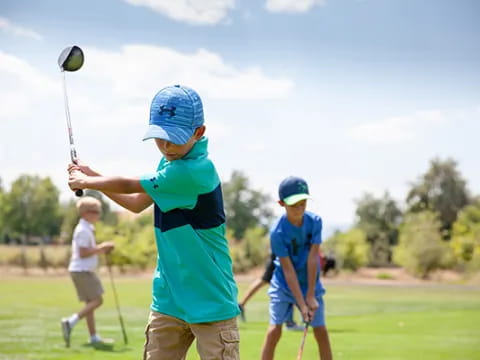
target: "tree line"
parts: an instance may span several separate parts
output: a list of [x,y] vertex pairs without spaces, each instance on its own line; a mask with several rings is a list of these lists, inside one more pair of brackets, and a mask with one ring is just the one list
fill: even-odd
[[431,161],[427,171],[409,184],[409,189],[403,204],[397,203],[387,191],[381,196],[377,197],[367,192],[356,201],[355,222],[351,229],[334,234],[325,244],[326,251],[334,252],[343,267],[354,270],[361,266],[386,266],[399,265],[404,267],[411,273],[419,277],[425,278],[434,270],[445,268],[469,272],[480,270],[480,198],[470,193],[465,180],[459,172],[457,163],[452,159],[443,160],[436,158]]
[[[431,271],[441,268],[451,268],[468,272],[480,270],[480,198],[470,193],[467,183],[460,173],[456,162],[452,159],[432,159],[426,172],[411,182],[403,204],[396,202],[387,191],[381,197],[366,193],[356,200],[355,221],[350,229],[336,232],[321,246],[325,253],[336,258],[339,265],[343,268],[354,270],[361,266],[402,266],[419,277],[426,277]],[[48,177],[24,174],[18,177],[8,190],[3,187],[0,179],[0,241],[9,244],[70,244],[72,231],[79,218],[73,200],[63,204],[59,200],[59,191]],[[251,187],[248,177],[242,171],[234,171],[228,180],[222,184],[227,221],[227,232],[236,271],[244,271],[265,261],[269,250],[268,230],[274,216],[272,208],[274,200],[268,195]],[[86,195],[97,197],[102,202],[103,212],[101,221],[97,227],[97,241],[115,240],[118,246],[113,256],[114,263],[125,268],[131,267],[144,268],[154,265],[156,254],[151,215],[148,211],[133,219],[123,219],[110,209],[109,204],[99,192],[87,190]]]

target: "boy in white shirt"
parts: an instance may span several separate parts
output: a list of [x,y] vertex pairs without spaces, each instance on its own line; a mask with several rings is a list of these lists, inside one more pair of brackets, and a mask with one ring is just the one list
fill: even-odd
[[80,216],[79,222],[75,228],[72,241],[72,253],[68,270],[75,286],[79,300],[87,303],[79,312],[75,313],[69,317],[61,319],[61,326],[64,339],[67,347],[70,347],[70,335],[73,328],[78,321],[84,317],[86,318],[87,325],[90,336],[90,343],[94,344],[102,341],[96,332],[95,325],[94,311],[103,304],[103,300],[102,295],[104,291],[101,283],[95,272],[98,265],[98,254],[104,253],[107,254],[113,250],[114,246],[113,242],[104,242],[98,245],[96,243],[94,231],[94,224],[99,220],[101,212],[101,202],[93,197],[86,196],[82,198],[77,202],[77,206]]

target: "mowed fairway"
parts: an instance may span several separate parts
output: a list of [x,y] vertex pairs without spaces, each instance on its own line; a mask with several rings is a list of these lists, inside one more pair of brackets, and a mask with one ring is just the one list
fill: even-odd
[[[404,360],[408,359],[433,360],[447,359],[464,360],[480,359],[480,287],[448,285],[406,286],[372,286],[329,283],[326,297],[327,319],[335,359],[370,360]],[[145,327],[150,299],[150,281],[149,277],[117,277],[116,284],[130,343],[124,347],[109,281],[106,276],[101,276],[106,290],[104,306],[97,313],[97,330],[102,336],[115,339],[115,345],[110,348],[95,349],[88,345],[86,325],[83,321],[73,330],[71,348],[65,348],[60,331],[60,318],[70,314],[79,307],[70,279],[66,277],[1,277],[0,284],[0,359],[18,360],[29,359],[39,360],[48,359],[68,360],[87,359],[107,359],[138,360],[142,358]],[[247,306],[247,323],[240,323],[241,339],[241,357],[246,360],[259,359],[265,332],[268,325],[268,301],[266,289],[262,289]],[[301,332],[284,332],[276,353],[276,359],[295,360],[301,337]],[[304,359],[316,359],[318,354],[311,334],[306,341]],[[192,347],[187,360],[199,359]],[[242,292],[248,284],[239,283]]]

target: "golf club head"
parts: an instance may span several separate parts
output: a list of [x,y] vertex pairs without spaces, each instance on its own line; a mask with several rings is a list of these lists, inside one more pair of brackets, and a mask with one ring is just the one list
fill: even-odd
[[84,56],[83,52],[80,47],[74,45],[64,49],[59,56],[58,60],[58,64],[62,71],[66,71],[73,72],[79,70],[82,66],[84,62]]

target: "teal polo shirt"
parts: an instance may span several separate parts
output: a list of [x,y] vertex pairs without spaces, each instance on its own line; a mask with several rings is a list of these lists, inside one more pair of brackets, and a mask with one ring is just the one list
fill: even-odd
[[233,277],[232,264],[227,241],[225,237],[225,218],[220,180],[213,164],[208,158],[207,146],[209,141],[203,136],[182,159],[171,161],[162,158],[156,173],[143,176],[140,181],[142,186],[154,202],[154,228],[158,253],[157,266],[153,280],[151,309],[183,320],[189,323],[197,323],[223,320],[235,317],[239,312],[237,301],[237,287]]

